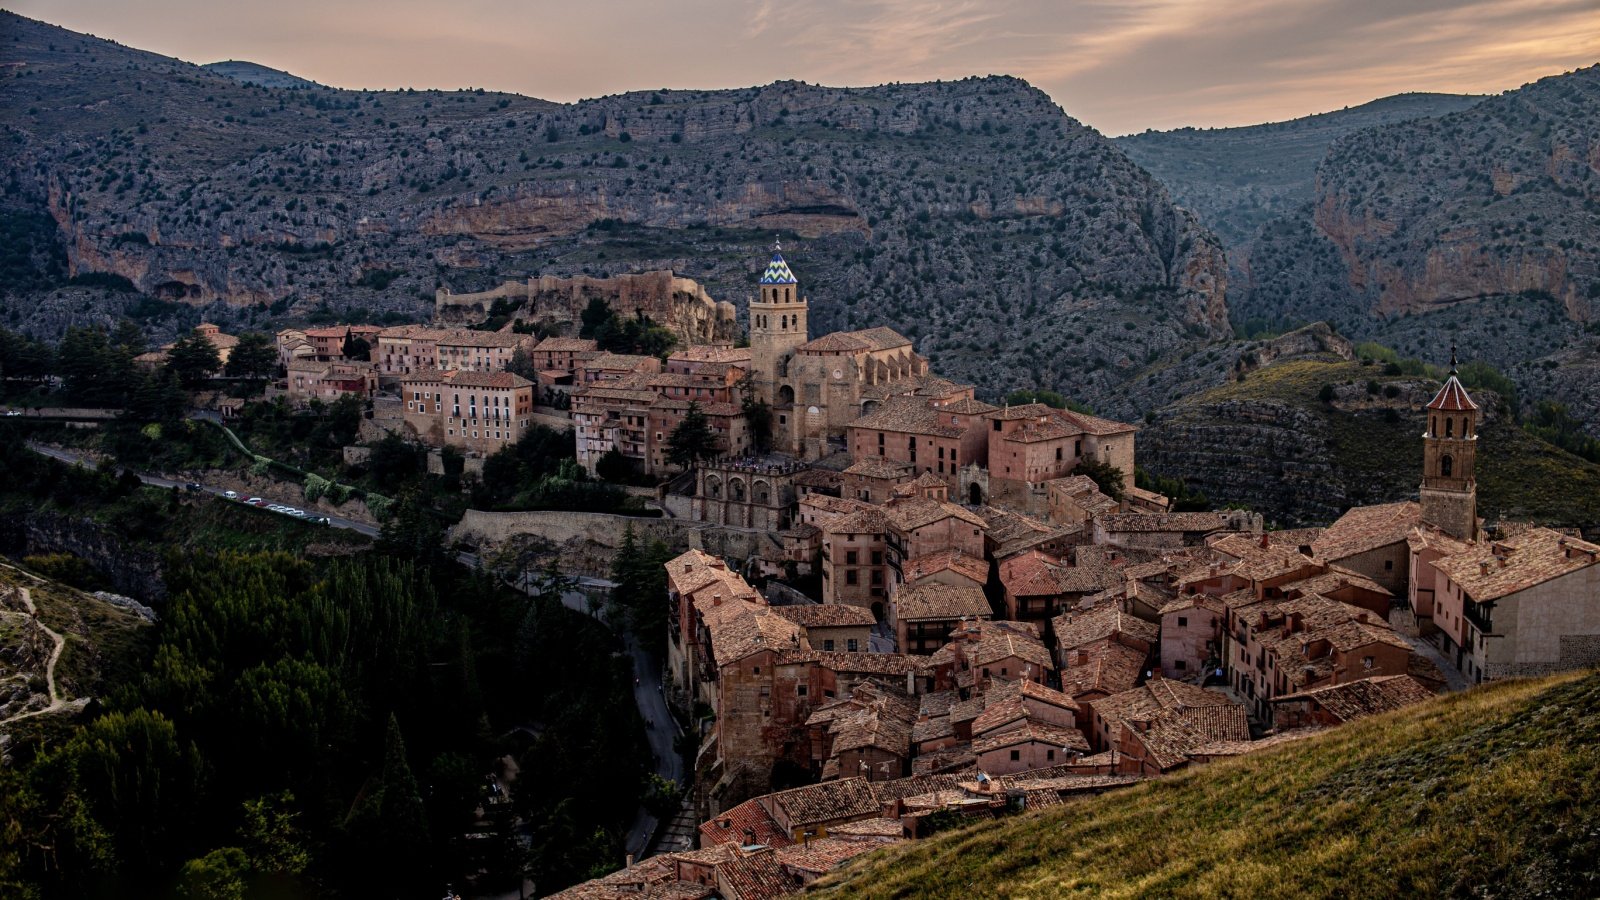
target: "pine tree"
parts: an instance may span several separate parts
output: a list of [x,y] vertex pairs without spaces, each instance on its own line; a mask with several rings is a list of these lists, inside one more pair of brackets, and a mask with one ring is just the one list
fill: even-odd
[[186,388],[192,389],[201,385],[221,369],[220,357],[216,348],[207,338],[197,332],[191,332],[174,343],[168,352],[167,369],[175,374]]
[[683,418],[670,434],[668,456],[670,463],[686,469],[701,460],[716,457],[720,448],[720,440],[710,426],[709,421],[697,403],[691,402]]
[[226,374],[232,377],[251,379],[265,379],[271,375],[277,364],[277,355],[271,339],[267,335],[256,332],[248,332],[239,336],[239,341],[231,353],[225,367]]

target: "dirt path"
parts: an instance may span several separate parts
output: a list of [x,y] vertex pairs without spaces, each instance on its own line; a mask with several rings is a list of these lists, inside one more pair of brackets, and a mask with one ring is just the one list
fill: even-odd
[[56,684],[55,673],[56,666],[65,646],[65,640],[63,636],[44,625],[37,617],[37,608],[32,599],[29,589],[18,586],[19,594],[27,611],[26,617],[53,639],[55,646],[49,657],[46,672],[47,689],[50,702],[47,707],[22,713],[0,721],[1,725],[42,714],[56,711],[65,707],[68,703],[60,695]]

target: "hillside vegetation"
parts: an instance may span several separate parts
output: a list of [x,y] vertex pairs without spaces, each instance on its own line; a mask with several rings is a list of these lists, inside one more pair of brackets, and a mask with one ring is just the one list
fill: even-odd
[[[1216,502],[1246,504],[1281,525],[1326,524],[1352,505],[1387,502],[1415,496],[1421,479],[1422,409],[1438,389],[1438,382],[1424,376],[1393,374],[1383,366],[1323,356],[1280,361],[1162,408],[1139,438],[1141,466],[1165,476],[1181,478]],[[1600,526],[1600,467],[1535,437],[1519,426],[1494,393],[1476,388],[1472,392],[1485,411],[1478,449],[1479,514],[1492,521],[1504,518],[1591,529]]]
[[1600,673],[1499,683],[1354,724],[1270,751],[1189,771],[1175,777],[997,823],[988,822],[874,855],[819,884],[822,896],[876,898],[1111,896],[1115,897],[1595,896],[1600,889],[1600,786],[1592,776],[1600,765]]

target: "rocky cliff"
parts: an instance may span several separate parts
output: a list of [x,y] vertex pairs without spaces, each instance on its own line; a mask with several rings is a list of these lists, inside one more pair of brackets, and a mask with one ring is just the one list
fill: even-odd
[[[670,269],[741,307],[776,233],[812,302],[813,331],[889,324],[912,336],[944,374],[978,381],[988,394],[1023,385],[1054,387],[1094,400],[1111,396],[1145,359],[1227,333],[1226,263],[1218,240],[1103,137],[1062,113],[1043,93],[1012,77],[847,89],[788,82],[741,90],[636,92],[566,105],[485,92],[360,92],[313,88],[284,90],[248,84],[190,65],[8,15],[0,59],[6,109],[7,204],[45,210],[57,226],[71,273],[113,273],[167,303],[199,306],[218,321],[306,316],[320,309],[427,317],[437,289],[470,292],[542,275],[574,278]],[[7,302],[16,322],[51,303],[33,292]],[[121,312],[101,304],[79,312],[82,318]]]
[[584,276],[568,278],[546,275],[520,282],[507,282],[487,291],[460,294],[441,288],[434,297],[436,322],[478,324],[489,318],[497,303],[502,303],[514,319],[535,322],[547,328],[558,325],[575,334],[584,309],[594,299],[604,300],[622,318],[644,315],[673,330],[684,344],[732,342],[739,336],[734,305],[714,300],[699,283],[666,270],[599,278]]

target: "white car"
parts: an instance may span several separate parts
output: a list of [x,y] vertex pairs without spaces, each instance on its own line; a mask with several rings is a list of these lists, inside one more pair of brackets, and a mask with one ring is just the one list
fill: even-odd
[[223,492],[222,496],[227,499],[232,500],[237,500],[239,495],[235,491],[229,490]]
[[287,507],[276,504],[272,504],[266,507],[270,511],[282,513],[287,511]]

